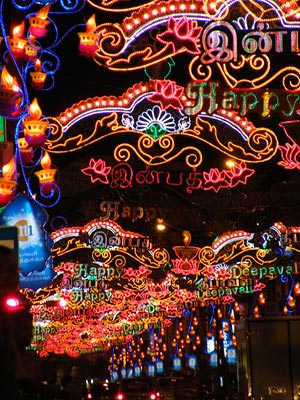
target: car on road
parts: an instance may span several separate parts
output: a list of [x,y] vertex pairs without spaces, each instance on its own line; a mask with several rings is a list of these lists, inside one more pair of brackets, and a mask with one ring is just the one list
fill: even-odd
[[88,400],[114,400],[115,398],[115,394],[118,388],[118,384],[115,382],[111,382],[96,380],[91,386],[88,396]]
[[160,394],[160,400],[174,400],[174,398],[176,387],[179,381],[182,380],[182,377],[172,376],[165,376],[163,377],[158,377],[156,378],[155,387],[155,391],[159,392]]
[[160,400],[159,392],[155,391],[154,380],[150,378],[137,377],[135,378],[126,378],[121,380],[117,393],[115,395],[115,400]]

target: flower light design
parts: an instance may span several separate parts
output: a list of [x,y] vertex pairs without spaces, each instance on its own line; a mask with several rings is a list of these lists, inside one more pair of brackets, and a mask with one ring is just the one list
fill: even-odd
[[151,135],[155,139],[162,135],[166,132],[171,132],[176,129],[176,125],[174,117],[169,113],[162,109],[158,106],[154,106],[153,108],[146,111],[140,114],[137,121],[136,126],[137,130],[143,131]]
[[187,276],[188,275],[196,275],[199,271],[200,260],[197,257],[199,253],[200,249],[199,247],[189,245],[191,240],[191,235],[189,231],[183,231],[183,240],[184,246],[174,246],[173,249],[175,253],[178,258],[173,260],[172,259],[173,265],[173,270],[172,268],[173,273]]
[[109,183],[108,179],[108,175],[111,171],[111,167],[106,166],[106,162],[105,161],[100,159],[96,161],[92,158],[89,162],[89,166],[85,168],[82,169],[81,172],[86,175],[91,177],[92,184],[93,182],[99,181],[100,183],[107,184]]
[[[60,289],[68,299],[68,306],[63,309],[48,309],[42,302],[54,291],[61,291],[54,286],[30,295],[34,298],[37,309],[34,315],[38,323],[41,315],[50,316],[47,322],[41,321],[49,332],[54,332],[53,336],[47,333],[42,353],[46,355],[52,352],[65,353],[75,357],[80,353],[106,348],[113,343],[122,343],[129,352],[124,352],[124,365],[127,357],[131,363],[130,349],[133,345],[133,332],[124,332],[124,325],[130,321],[128,330],[140,325],[142,333],[150,323],[172,325],[169,316],[180,316],[180,305],[184,302],[197,300],[197,296],[191,288],[181,288],[181,282],[190,282],[201,275],[209,279],[213,277],[225,281],[230,277],[229,271],[222,267],[215,267],[222,264],[225,258],[227,263],[235,253],[236,248],[240,253],[249,251],[257,265],[261,259],[256,249],[249,249],[246,244],[251,235],[244,232],[233,232],[225,237],[221,237],[208,249],[198,249],[186,240],[183,245],[173,249],[178,258],[173,263],[173,268],[165,265],[169,270],[168,280],[155,281],[153,269],[157,268],[157,258],[150,266],[146,265],[153,253],[147,255],[148,259],[141,259],[138,251],[134,251],[129,263],[125,262],[129,253],[125,246],[118,252],[116,243],[109,249],[103,245],[99,256],[107,257],[102,268],[111,270],[117,266],[112,261],[119,257],[118,262],[125,263],[127,268],[121,268],[119,282],[116,278],[105,279],[104,297],[100,297],[94,302],[90,299],[97,294],[98,287],[88,287],[89,282],[87,278],[82,284],[86,284],[83,292],[90,296],[79,302],[72,301],[77,293],[72,287],[68,290]],[[251,136],[255,128],[245,117],[241,118],[237,111],[233,116],[229,100],[227,110],[217,111],[212,117],[207,115],[203,117],[214,121],[215,125],[204,126],[203,121],[195,124],[195,118],[181,118],[176,127],[175,110],[182,117],[184,110],[190,106],[182,88],[173,81],[152,81],[138,84],[119,97],[111,96],[96,97],[76,104],[58,117],[56,121],[62,130],[61,135],[56,135],[55,128],[50,132],[54,135],[47,149],[57,151],[68,152],[70,147],[92,144],[95,139],[94,131],[90,138],[78,141],[79,135],[67,132],[71,126],[76,132],[76,123],[91,115],[95,120],[101,114],[98,125],[103,124],[103,130],[107,135],[124,133],[124,126],[130,135],[145,137],[145,144],[155,142],[156,149],[170,138],[188,139],[186,142],[196,139],[210,144],[224,153],[236,156],[229,150],[238,149],[236,159],[240,161],[229,170],[210,169],[207,173],[190,170],[187,183],[197,179],[199,183],[190,186],[189,195],[195,188],[219,192],[225,182],[228,188],[236,187],[240,183],[245,184],[254,171],[246,166],[246,162],[262,162],[272,157],[276,150],[277,142],[273,140],[265,153],[261,148],[267,135],[257,139],[255,135]],[[196,0],[169,0],[164,2],[151,0],[151,6],[136,7],[136,12],[125,19],[122,25],[112,25],[116,33],[115,48],[127,41],[129,50],[124,54],[120,49],[113,54],[104,54],[104,63],[107,68],[127,70],[131,68],[131,61],[141,68],[155,63],[175,54],[185,52],[196,56],[193,60],[199,60],[202,29],[197,25],[214,22],[216,28],[221,19],[225,19],[232,3],[228,7],[222,7]],[[32,89],[43,89],[46,77],[40,63],[36,59],[39,48],[35,44],[35,38],[42,37],[47,32],[45,28],[51,21],[41,12],[29,19],[31,36],[20,55],[11,48],[13,56],[22,62],[24,55],[33,63],[26,70],[32,78]],[[86,32],[81,34],[79,47],[81,54],[88,57],[101,55],[102,50],[115,51],[113,39],[109,46],[105,46],[105,39],[111,40],[112,36],[108,24],[103,24],[103,41],[98,40],[95,21],[86,24]],[[24,137],[17,139],[22,163],[32,163],[34,147],[48,146],[46,131],[42,129],[41,140],[32,137],[31,132],[41,121],[41,113],[36,115],[31,110],[28,118],[37,123],[29,128],[25,117],[20,130],[24,127]],[[106,165],[106,161],[99,159],[99,162],[94,160],[82,172],[101,184],[116,184],[117,178],[112,182],[110,174],[113,169],[121,184],[126,165],[124,161],[118,165],[118,169]],[[55,182],[56,169],[51,167],[51,161],[47,151],[41,161],[42,171],[35,172],[40,181],[41,191],[46,194],[51,191]],[[89,232],[74,227],[61,233],[65,244],[74,251],[88,247],[82,240]],[[146,171],[140,171],[136,183],[141,184],[156,177],[171,185],[171,171],[153,171],[146,167]],[[150,26],[156,36],[144,55],[139,53],[143,48],[134,44],[147,35]],[[233,134],[224,145],[218,136],[218,127],[228,125],[238,138],[235,144]],[[225,305],[234,301],[234,296],[228,295],[215,299],[203,294],[203,302],[208,301]],[[285,161],[296,168],[298,164],[297,148],[289,149]],[[109,8],[118,3],[125,8],[122,1],[114,0],[108,1],[102,0],[95,5],[92,1],[87,1],[97,8]],[[225,62],[217,67],[227,83],[238,86],[239,82],[226,80],[230,76]],[[282,7],[291,20],[297,3],[282,2]],[[73,265],[66,262],[56,269],[61,273],[69,273],[69,277],[73,278]],[[58,252],[67,252],[60,242],[60,236],[52,235],[57,242],[54,257],[59,257]],[[159,350],[155,347],[158,343],[155,338],[149,349],[152,355],[160,356]],[[140,98],[158,104],[151,109],[142,106]],[[49,11],[49,4],[56,3],[58,8],[64,2],[41,1],[34,4],[48,4],[48,10],[44,7],[42,12]],[[192,332],[188,332],[187,341],[176,342],[182,348],[192,340]],[[158,316],[143,315],[152,308],[162,315]],[[162,154],[161,160],[173,161],[175,157]],[[130,310],[130,303],[140,305],[139,310]],[[199,67],[197,77],[211,78],[200,74],[204,71]],[[217,35],[208,37],[211,44],[217,39]],[[205,96],[205,103],[213,102],[212,97]],[[259,144],[259,149],[250,149],[252,143]],[[80,315],[81,306],[90,313]],[[271,2],[262,1],[262,8],[266,8]],[[141,147],[136,146],[131,148],[142,154]],[[25,82],[27,77],[24,72],[19,81]],[[23,40],[23,34],[16,33],[15,37]],[[205,270],[199,270],[199,265],[208,265]],[[114,284],[122,289],[113,291]],[[70,337],[69,332],[71,328],[75,337]],[[258,156],[247,159],[250,153]],[[119,64],[111,58],[119,57]],[[123,125],[118,124],[119,115]],[[139,106],[139,110],[133,110],[135,106]],[[166,111],[172,108],[172,114]],[[15,180],[14,174],[9,180]],[[41,52],[44,59],[46,52]],[[43,68],[48,68],[46,61]],[[164,23],[166,27],[158,27]],[[132,114],[136,116],[136,124]],[[81,128],[86,124],[78,124]],[[179,184],[182,176],[180,171]],[[300,24],[296,21],[294,27]],[[135,268],[131,266],[136,261]],[[275,17],[277,11],[272,12]],[[130,51],[134,51],[131,58]],[[12,115],[9,108],[8,115]],[[152,161],[150,157],[148,167]],[[5,167],[3,173],[7,172]]]
[[174,81],[167,80],[165,81],[157,81],[155,89],[156,89],[156,93],[153,94],[148,97],[148,100],[155,103],[158,103],[162,109],[166,109],[170,107],[176,109],[183,109],[183,102],[181,99],[183,96],[184,88],[177,86]]
[[178,53],[182,51],[186,51],[192,54],[200,54],[199,45],[199,37],[201,33],[202,29],[197,26],[197,22],[190,19],[184,17],[179,20],[175,20],[175,18],[171,17],[168,22],[168,29],[162,33],[157,36],[157,40],[165,44],[170,44],[172,47],[174,53]]

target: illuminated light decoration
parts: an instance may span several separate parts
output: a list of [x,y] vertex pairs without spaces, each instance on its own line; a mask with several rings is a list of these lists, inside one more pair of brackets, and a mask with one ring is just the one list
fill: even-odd
[[202,28],[197,27],[197,21],[190,20],[184,17],[181,19],[176,21],[172,16],[168,21],[168,29],[164,32],[158,35],[157,39],[163,43],[172,45],[173,54],[179,53],[182,51],[186,51],[192,54],[200,54],[200,50],[198,46],[199,38]]
[[[278,266],[278,255],[271,252],[260,251],[264,248],[254,248],[246,245],[247,240],[238,240],[229,244],[217,254],[211,247],[201,248],[197,259],[204,265],[211,263],[214,267],[214,280],[210,276],[201,283],[206,289],[196,290],[190,286],[189,291],[178,288],[178,284],[171,270],[167,279],[159,283],[151,280],[150,270],[146,264],[139,262],[137,267],[132,267],[132,261],[129,268],[124,268],[126,279],[130,285],[130,289],[111,292],[111,297],[100,301],[92,301],[90,296],[97,296],[96,285],[84,301],[85,308],[89,307],[89,313],[84,315],[84,326],[79,328],[75,336],[81,337],[89,331],[89,339],[95,333],[93,339],[96,346],[103,348],[107,345],[100,340],[109,332],[109,341],[121,341],[148,328],[161,326],[161,319],[151,319],[150,312],[151,307],[161,314],[158,318],[165,318],[164,325],[168,327],[168,316],[180,314],[179,305],[187,303],[187,307],[235,303],[234,297],[239,294],[253,294],[257,291],[261,291],[265,286],[259,279],[274,277],[283,274],[298,274],[298,267]],[[49,332],[45,338],[47,350],[53,349],[51,339],[55,334],[56,340],[55,354],[66,345],[66,334],[72,323],[81,315],[78,309],[84,303],[73,299],[83,290],[88,294],[87,287],[80,286],[78,281],[75,286],[81,290],[68,289],[64,288],[60,292],[61,297],[67,298],[69,309],[61,310],[53,309],[51,314],[47,309],[47,320],[54,318],[48,326]],[[75,274],[80,275],[82,280],[89,280],[85,274],[91,268],[78,263],[73,265],[72,273],[72,263],[64,263],[54,268],[69,275]],[[118,254],[113,252],[108,256],[107,251],[99,267],[102,271],[100,275],[107,271],[111,275],[105,277],[107,284],[111,281],[112,276],[113,258]],[[71,248],[64,239],[60,245],[53,248],[54,257],[60,257],[70,252]],[[82,346],[75,338],[72,342],[68,340],[68,354],[75,350],[78,355],[81,351],[89,352],[88,346]],[[93,327],[96,315],[107,315],[101,318],[101,326],[97,324],[98,328],[97,333]],[[281,235],[285,235],[286,230],[282,224],[276,223],[276,228]],[[44,290],[37,293],[36,298],[49,297],[49,293]],[[139,280],[143,277],[147,277],[149,285],[140,285]],[[139,304],[139,313],[130,309],[133,304]],[[236,260],[246,260],[250,258],[252,262],[251,266],[245,261],[235,264]],[[78,229],[74,227],[74,237],[78,243]],[[184,234],[184,243],[189,246],[189,236]],[[37,316],[46,313],[40,309],[35,312]],[[93,313],[92,321],[87,317]],[[93,226],[98,221],[94,221],[89,224]],[[121,247],[119,255],[124,254]],[[147,304],[148,296],[152,299]],[[156,303],[151,303],[154,296]],[[33,296],[33,300],[36,305],[37,301]]]
[[213,242],[212,247],[214,251],[219,252],[223,247],[232,242],[240,240],[250,240],[254,235],[255,234],[243,231],[235,231],[233,232],[228,232],[219,237]]
[[280,165],[286,169],[300,169],[300,159],[299,161],[300,153],[300,146],[298,146],[298,144],[294,142],[295,143],[289,144],[291,143],[286,143],[285,146],[279,146],[279,148],[281,155],[282,161],[277,162],[279,166]]
[[24,36],[25,26],[25,21],[21,21],[23,22],[19,25],[13,28],[11,37],[8,38],[8,42],[12,53],[13,53],[13,55],[17,61],[21,61],[24,57],[25,53],[25,46],[27,43],[27,41]]
[[[87,0],[88,3],[93,7],[100,10],[111,12],[123,12],[131,10],[140,9],[141,5],[136,6],[128,4],[127,4],[125,8],[124,7],[124,0],[96,0],[98,1],[91,0]],[[155,3],[159,0],[144,0],[142,5]]]
[[42,168],[42,170],[36,171],[35,174],[38,178],[41,192],[45,195],[49,195],[52,191],[56,191],[55,176],[57,172],[57,168],[51,168],[51,159],[47,151],[46,150],[40,162],[40,164]]
[[35,70],[30,72],[31,80],[31,86],[33,89],[40,90],[44,88],[45,82],[47,75],[46,73],[42,71],[42,65],[40,60],[38,58],[35,63],[34,69]]
[[294,294],[295,296],[299,296],[300,294],[300,286],[299,282],[297,282],[294,287]]
[[156,300],[161,299],[163,299],[167,297],[169,293],[169,290],[170,282],[166,281],[165,282],[159,283],[149,282],[149,284],[147,286],[148,292],[150,297]]
[[156,222],[156,226],[155,227],[157,231],[162,232],[166,230],[166,225],[163,219],[162,218],[158,218]]
[[5,64],[2,68],[1,75],[0,99],[0,113],[4,116],[13,117],[18,115],[21,111],[20,107],[22,99],[22,94],[18,85],[15,78],[9,74],[7,70]]
[[33,62],[36,60],[38,52],[40,49],[40,47],[36,45],[35,41],[35,37],[34,37],[31,35],[29,35],[29,39],[27,43],[24,48],[24,52],[26,57],[32,62]]
[[[176,54],[186,51],[192,52],[193,54],[198,53],[195,49],[200,30],[197,26],[197,19],[202,22],[208,22],[210,17],[203,13],[197,14],[196,9],[201,7],[187,7],[186,10],[182,10],[183,3],[174,1],[178,4],[173,9],[168,2],[160,2],[161,6],[154,9],[146,7],[142,7],[130,17],[126,17],[121,25],[117,24],[102,24],[97,27],[99,42],[99,47],[93,60],[98,64],[114,70],[134,70],[143,68],[160,63]],[[157,39],[154,45],[149,43],[146,48],[139,48],[139,46],[134,46],[134,42],[142,39],[143,35],[146,35],[148,30],[156,26],[167,25],[170,17],[173,16],[174,26],[170,22],[169,27],[170,36],[172,27],[172,39],[166,34],[162,36],[162,40]],[[193,24],[188,17],[195,19]],[[163,4],[166,4],[166,13]],[[114,38],[113,43],[110,38]]]
[[65,298],[60,298],[59,301],[59,306],[62,307],[66,307],[67,306],[67,302]]
[[181,259],[176,259],[172,260],[173,266],[172,271],[174,274],[185,275],[183,276],[191,275],[195,275],[199,274],[199,266],[200,262],[198,260],[190,259],[185,259],[179,258]]
[[113,221],[94,220],[81,228],[75,227],[67,228],[63,228],[52,233],[51,237],[55,243],[60,240],[69,236],[82,234],[83,235],[92,235],[97,229],[102,228],[110,232],[115,235],[126,238],[144,238],[144,236],[140,234],[128,231],[123,230],[120,225]]
[[103,184],[109,184],[108,175],[111,171],[111,167],[106,166],[106,162],[105,161],[100,159],[96,161],[92,158],[93,159],[90,159],[89,167],[82,169],[81,172],[86,175],[91,177],[91,182],[94,183],[98,181],[99,182]]
[[18,147],[20,155],[21,161],[24,165],[33,163],[34,151],[32,147],[30,147],[28,143],[24,137],[18,139]]
[[286,227],[283,223],[279,222],[275,222],[271,228],[272,229],[276,232],[278,233],[278,237],[279,237],[286,232],[287,228]]
[[[283,6],[270,1],[261,1],[258,6],[251,10],[245,9],[245,13],[233,24],[224,20],[229,16],[232,7],[240,6],[238,1],[219,2],[215,4],[199,1],[187,2],[175,0],[167,2],[161,1],[153,5],[143,5],[129,16],[125,18],[122,24],[106,23],[98,26],[99,47],[94,58],[95,63],[110,69],[127,71],[143,68],[160,63],[168,58],[185,51],[192,54],[201,54],[190,62],[190,71],[194,64],[201,60],[202,64],[216,63],[222,74],[229,80],[236,80],[225,67],[225,62],[233,62],[240,58],[244,59],[241,68],[246,68],[246,63],[253,69],[262,71],[261,60],[265,59],[266,63],[270,63],[268,52],[283,52],[283,38],[278,38],[276,31],[268,33],[270,21],[279,21],[284,29],[289,28],[288,34],[292,31],[290,40],[292,52],[298,53],[297,36],[297,29],[299,22],[300,11],[299,7],[292,11],[290,6],[288,12],[283,11]],[[265,73],[259,73],[256,79],[244,79],[239,82],[240,87],[245,87],[246,81],[251,87],[265,86],[277,77],[277,73],[267,77]],[[241,18],[246,19],[251,14],[254,20],[260,22],[260,28],[255,31],[250,26],[248,32],[237,35],[236,29],[243,32],[245,28],[241,22]],[[146,47],[140,48],[139,44],[152,28],[157,26],[157,36],[152,43],[148,42]],[[253,53],[265,56],[260,58],[260,63],[254,62]],[[263,17],[261,11],[266,7],[268,16]],[[206,24],[202,32],[199,23]],[[191,75],[192,79],[202,79],[198,76]],[[197,74],[202,73],[201,69],[196,68]],[[296,67],[292,69],[299,75],[299,71]],[[261,31],[266,26],[267,32]],[[283,68],[282,73],[287,72]]]
[[[282,18],[290,19],[292,20],[297,19],[297,15],[300,10],[299,6],[296,1],[282,1],[280,5],[280,9],[274,9],[271,2],[262,2],[255,0],[253,3],[253,8],[247,4],[240,4],[245,10],[249,14],[258,18],[262,21],[267,22],[273,22],[279,20]],[[275,4],[279,7],[279,5]]]
[[[132,153],[147,165],[154,166],[169,163],[186,152],[186,164],[191,168],[197,168],[202,162],[202,154],[198,141],[203,142],[230,157],[243,162],[259,163],[267,161],[274,156],[278,147],[278,141],[276,135],[270,129],[261,127],[257,128],[245,117],[241,118],[236,111],[219,109],[216,114],[208,115],[204,112],[192,118],[188,116],[182,116],[182,111],[186,111],[191,103],[183,94],[175,104],[174,94],[184,93],[174,82],[168,81],[151,80],[147,83],[136,84],[120,97],[98,97],[75,104],[57,117],[51,120],[51,131],[56,133],[51,139],[51,132],[46,144],[48,152],[62,153],[79,149],[112,136],[122,135],[126,132],[136,139],[135,145],[127,142],[117,145],[114,151],[114,157],[116,161],[127,162]],[[223,174],[229,186],[234,187],[238,181],[245,182],[253,172],[242,163]],[[164,108],[168,107],[168,111],[162,109],[157,105],[133,118],[135,107],[146,101],[152,102],[153,98],[159,100]],[[87,118],[100,115],[99,119],[94,124],[94,129],[85,134],[80,123],[80,130],[77,134],[75,124],[79,123],[83,118]],[[176,143],[185,136],[189,146],[177,148]],[[225,125],[231,132],[226,139],[221,133]],[[209,186],[214,177],[207,175],[206,180]],[[72,136],[67,135],[72,126]],[[212,103],[214,95],[208,95]],[[154,92],[158,87],[160,92]],[[181,110],[175,107],[183,106]],[[160,148],[161,154],[156,153]],[[108,173],[107,169],[102,172]]]
[[255,306],[253,312],[253,317],[256,318],[260,318],[261,315],[260,314],[259,307],[257,306]]
[[34,148],[38,148],[42,146],[45,142],[47,138],[47,131],[49,127],[49,123],[45,120],[41,120],[42,113],[36,98],[35,97],[30,105],[28,110],[29,114],[27,117],[23,118],[24,136],[27,142],[30,146]]
[[93,14],[88,20],[86,23],[86,32],[79,32],[78,35],[80,40],[79,47],[80,54],[86,57],[90,57],[93,56],[98,47],[98,36],[96,32],[96,27],[95,14]]
[[266,289],[266,285],[264,283],[256,281],[254,287],[254,291],[260,291],[264,289],[265,287]]
[[50,19],[47,19],[49,11],[50,11],[51,4],[48,4],[40,9],[36,14],[30,17],[29,18],[29,25],[30,23],[28,30],[30,34],[37,38],[39,38],[43,37],[47,34],[48,30],[47,27],[50,23]]
[[190,231],[182,231],[184,246],[174,246],[173,249],[175,253],[178,258],[171,261],[173,262],[172,272],[176,274],[181,274],[186,276],[189,275],[196,275],[199,273],[199,269],[200,261],[196,259],[200,250],[200,247],[190,246],[191,236]]
[[300,148],[297,142],[297,136],[293,133],[297,131],[300,124],[300,120],[292,120],[288,121],[285,121],[278,124],[284,129],[285,134],[292,143],[286,143],[285,146],[279,146],[280,154],[281,152],[282,161],[279,161],[278,164],[286,169],[300,169],[300,158],[299,160],[300,152]]
[[265,303],[265,298],[263,293],[260,293],[258,299],[258,303],[259,301],[260,305],[264,305]]
[[183,88],[178,86],[174,82],[166,80],[167,81],[160,81],[156,82],[155,90],[156,92],[152,95],[148,97],[148,101],[155,103],[158,103],[163,110],[171,107],[175,109],[182,109],[183,105],[180,100],[183,95]]
[[112,188],[129,188],[134,186],[134,184],[145,185],[153,185],[163,183],[168,186],[178,186],[182,187],[186,186],[186,192],[190,194],[194,191],[201,189],[208,190],[213,189],[216,193],[221,188],[229,188],[234,187],[241,183],[246,184],[247,180],[254,172],[254,170],[247,168],[244,162],[235,164],[234,168],[228,171],[224,170],[221,171],[215,168],[211,169],[208,173],[204,171],[202,172],[195,169],[191,172],[187,173],[181,172],[177,173],[166,171],[152,170],[148,169],[140,171],[134,171],[129,163],[120,163],[113,166],[107,166],[105,161],[100,159],[96,161],[92,158],[89,163],[88,167],[81,169],[82,173],[90,177],[92,183],[98,183],[108,185]]
[[214,275],[216,279],[223,280],[229,279],[232,277],[232,273],[227,265],[222,265],[222,264],[215,267],[215,271]]
[[13,200],[16,194],[16,189],[17,185],[16,178],[16,173],[15,158],[13,157],[7,164],[3,165],[2,170],[2,175],[0,178],[0,206],[2,207],[6,205],[11,201]]
[[[102,102],[107,101],[106,106],[110,106],[113,104],[114,98],[112,97],[110,97],[105,100]],[[162,134],[159,132],[155,132],[152,136],[153,139],[155,140],[159,138],[160,136],[164,136],[164,134]],[[88,112],[92,103],[88,102],[86,104],[87,106],[86,110],[83,112]],[[232,246],[230,247],[231,255],[234,253],[234,247]],[[109,327],[110,330],[115,333],[117,331],[112,328],[114,327]],[[228,115],[223,120],[227,118],[229,121],[231,118],[228,113]],[[186,8],[181,8],[182,13],[185,9]],[[251,130],[252,130],[251,126],[246,127]],[[101,331],[101,335],[104,332],[108,333],[106,332],[108,331]],[[185,2],[185,3],[188,8],[188,2]],[[118,104],[119,107],[123,105],[122,104]],[[69,344],[66,344],[67,348],[69,347]],[[245,135],[243,136],[242,135],[239,137],[246,137]],[[229,297],[230,296],[226,297],[226,302],[228,297],[228,300],[229,298]],[[68,349],[68,353],[69,351],[71,354],[71,350]],[[239,249],[241,248],[235,243]],[[222,301],[225,297],[224,295],[222,298]],[[85,350],[83,346],[81,350]],[[184,4],[183,5],[181,1],[181,6],[185,5]],[[147,133],[149,137],[151,134]],[[175,10],[175,7],[174,6],[173,11]],[[231,111],[229,110],[225,110],[229,112]],[[155,9],[154,9],[151,11],[155,11]],[[152,15],[157,15],[156,13]],[[83,106],[84,108],[85,104],[83,104]],[[66,337],[65,337],[62,339],[66,339]],[[221,255],[218,257],[221,258]],[[70,325],[67,327],[70,328]],[[61,346],[61,342],[63,342],[62,340],[60,343]],[[138,25],[137,22],[136,25]],[[65,343],[67,343],[66,340]],[[103,107],[105,106],[104,104]],[[79,110],[75,111],[76,112]],[[198,133],[200,132],[199,130]],[[182,298],[181,296],[180,299]],[[248,76],[247,74],[246,76]],[[205,297],[204,295],[203,297]],[[177,8],[176,9],[177,11]],[[221,117],[221,114],[220,115]],[[246,129],[245,130],[246,132]],[[146,131],[145,132],[146,134]],[[69,246],[69,243],[68,244]],[[52,343],[53,345],[53,342]],[[70,346],[71,348],[71,345]]]
[[244,118],[250,113],[255,112],[263,119],[267,118],[274,113],[279,113],[282,118],[286,119],[296,114],[299,100],[299,89],[285,92],[275,89],[271,91],[267,89],[259,89],[255,88],[251,89],[235,88],[230,89],[221,87],[220,82],[211,80],[202,82],[191,81],[186,85],[185,90],[186,95],[192,105],[184,110],[187,115],[197,115],[203,111],[210,114],[217,113],[226,117],[232,118],[236,123],[243,124],[247,123],[246,131],[253,129],[253,125]]
[[255,171],[246,167],[246,163],[242,162],[239,164],[235,164],[233,168],[228,171],[220,171],[215,168],[211,169],[209,173],[203,172],[204,184],[204,190],[212,189],[216,192],[218,192],[220,188],[226,188],[230,187],[231,188],[236,186],[241,183],[246,184],[249,177],[253,175]]
[[149,81],[135,84],[134,86],[130,88],[120,97],[112,96],[95,97],[91,99],[83,100],[78,103],[76,103],[70,108],[61,113],[57,118],[58,123],[62,125],[66,129],[68,129],[69,125],[73,125],[77,122],[89,115],[100,114],[105,110],[125,112],[134,109],[135,105],[142,101],[154,91],[154,86],[156,81]]

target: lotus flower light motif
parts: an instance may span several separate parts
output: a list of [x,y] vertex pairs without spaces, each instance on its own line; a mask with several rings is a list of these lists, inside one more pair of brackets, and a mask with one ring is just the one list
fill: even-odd
[[221,171],[217,168],[211,168],[209,172],[203,172],[204,184],[204,190],[207,190],[212,189],[216,192],[217,192],[222,188],[228,188],[230,185],[230,181],[226,173],[227,172],[223,170]]
[[81,170],[82,173],[88,176],[90,176],[92,184],[93,182],[99,181],[100,183],[107,184],[109,183],[108,179],[108,175],[111,171],[111,167],[107,167],[105,161],[100,159],[96,162],[93,158],[91,159],[90,160],[89,165],[88,167]]
[[166,109],[169,107],[180,110],[184,107],[181,102],[181,98],[184,92],[184,88],[177,86],[175,82],[168,80],[163,81],[158,81],[155,88],[156,92],[152,95],[148,97],[148,100],[159,104],[162,109]]
[[279,146],[280,154],[281,152],[282,161],[278,162],[278,164],[286,169],[296,169],[300,170],[300,147],[295,143],[291,144],[287,143],[286,144],[285,146]]
[[197,26],[197,22],[190,19],[184,17],[179,20],[175,20],[175,18],[171,17],[168,22],[168,30],[162,33],[157,36],[157,40],[163,43],[171,45],[174,53],[185,51],[192,54],[199,54],[200,52],[198,44],[200,33],[201,35],[202,28]]

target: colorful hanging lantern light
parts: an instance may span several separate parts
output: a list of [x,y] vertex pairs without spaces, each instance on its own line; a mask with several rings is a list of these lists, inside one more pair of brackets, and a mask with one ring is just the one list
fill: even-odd
[[33,148],[29,146],[25,138],[24,137],[18,139],[18,144],[20,153],[20,157],[23,164],[29,164],[33,162],[34,151]]
[[18,111],[22,98],[20,89],[16,82],[16,79],[8,73],[5,64],[2,69],[1,76],[0,99],[0,114],[4,116],[14,116]]
[[42,170],[35,172],[35,175],[38,177],[41,190],[41,191],[44,195],[48,195],[52,192],[51,191],[56,189],[55,181],[55,177],[57,170],[58,169],[52,168],[51,167],[51,159],[47,151],[42,158],[41,161]]
[[35,63],[34,71],[30,72],[31,79],[32,79],[31,83],[31,87],[34,89],[40,90],[44,88],[44,86],[47,75],[46,73],[42,71],[42,65],[40,60],[38,58]]
[[98,36],[95,32],[96,28],[95,15],[94,13],[88,20],[86,23],[86,32],[79,32],[78,34],[80,41],[79,46],[79,50],[80,54],[86,57],[90,57],[93,56],[98,47],[97,40]]
[[43,7],[38,11],[36,15],[29,18],[29,23],[30,25],[28,30],[34,37],[39,38],[40,38],[46,35],[48,31],[47,26],[49,25],[50,21],[51,20],[47,19],[51,4],[50,4]]
[[24,50],[25,56],[33,62],[35,61],[39,50],[40,50],[40,47],[35,44],[35,37],[31,35],[29,35],[29,40],[26,44],[24,48]]
[[27,41],[24,36],[25,26],[25,21],[22,21],[22,23],[16,26],[12,29],[12,35],[8,38],[8,42],[11,50],[16,60],[19,61],[23,59],[25,54],[25,46],[27,43]]
[[17,183],[15,179],[16,173],[15,162],[15,158],[13,157],[9,162],[2,167],[2,177],[0,177],[0,206],[2,207],[6,205],[15,197],[16,191]]
[[44,120],[40,120],[42,113],[36,98],[32,102],[29,107],[29,116],[23,119],[24,132],[24,136],[29,146],[31,146],[34,148],[38,148],[42,146],[45,142],[47,138],[47,134],[46,133],[49,126],[48,122]]

